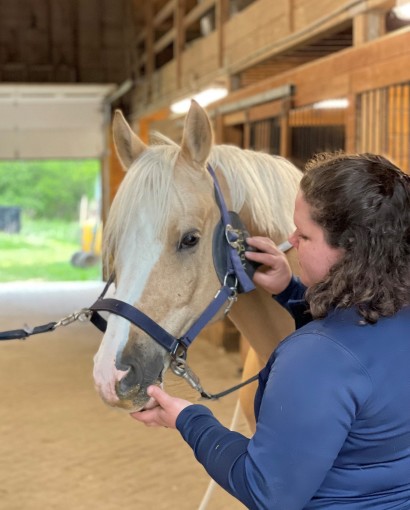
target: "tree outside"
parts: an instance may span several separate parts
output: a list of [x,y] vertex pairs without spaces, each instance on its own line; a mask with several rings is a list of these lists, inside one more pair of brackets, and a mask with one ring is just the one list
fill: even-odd
[[82,226],[79,221],[80,205],[86,202],[99,201],[99,190],[100,162],[97,160],[59,161],[0,161],[0,206],[3,211],[7,208],[19,208],[21,228],[17,233],[0,232],[0,283],[18,280],[60,281],[101,279],[101,265],[99,259],[95,257],[92,264],[84,264],[82,268],[72,262],[73,256],[82,250]]

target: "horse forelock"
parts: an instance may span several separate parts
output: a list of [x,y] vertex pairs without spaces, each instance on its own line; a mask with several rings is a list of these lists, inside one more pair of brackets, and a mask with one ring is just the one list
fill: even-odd
[[129,237],[136,234],[134,227],[139,214],[144,210],[144,219],[151,222],[153,234],[156,238],[160,238],[163,232],[175,198],[174,168],[179,152],[179,147],[175,145],[153,145],[148,148],[130,167],[115,197],[111,207],[107,223],[104,230],[104,262],[107,268],[111,261],[116,258],[118,253],[123,252]]

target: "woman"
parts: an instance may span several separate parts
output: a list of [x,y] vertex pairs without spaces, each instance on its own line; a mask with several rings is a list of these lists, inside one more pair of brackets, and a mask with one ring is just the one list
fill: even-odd
[[285,258],[267,238],[250,238],[249,243],[261,252],[248,252],[247,257],[264,265],[255,273],[254,281],[269,292],[293,314],[298,329],[280,344],[259,376],[259,387],[255,399],[256,433],[249,439],[222,426],[206,407],[171,397],[157,387],[150,387],[149,392],[159,405],[153,409],[133,414],[134,418],[146,424],[177,428],[208,472],[221,486],[251,509],[343,509],[402,510],[410,508],[410,178],[383,157],[369,154],[355,155],[322,155],[309,164],[301,182],[294,215],[296,229],[289,239],[297,250],[301,269],[301,282],[292,276]]

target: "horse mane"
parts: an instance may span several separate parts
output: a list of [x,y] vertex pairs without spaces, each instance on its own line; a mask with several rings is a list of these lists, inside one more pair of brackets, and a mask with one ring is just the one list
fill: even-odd
[[[294,200],[301,176],[301,172],[284,158],[263,153],[240,149],[234,146],[224,145],[214,145],[208,162],[216,169],[221,169],[230,190],[233,211],[239,212],[246,204],[249,208],[252,225],[276,242],[282,242],[294,228],[292,215]],[[120,250],[127,236],[134,231],[132,227],[140,204],[146,205],[148,217],[154,222],[155,232],[160,235],[165,226],[171,210],[173,201],[178,194],[173,178],[173,172],[180,150],[179,146],[163,135],[155,133],[153,139],[154,144],[149,146],[129,169],[112,204],[108,220],[104,230],[104,259],[107,266]]]
[[226,180],[231,194],[233,211],[239,212],[246,204],[250,211],[251,221],[257,230],[277,242],[283,241],[294,230],[293,215],[294,203],[302,173],[291,163],[283,157],[260,152],[251,151],[228,145],[215,145],[212,150],[210,158],[210,165],[221,170]]

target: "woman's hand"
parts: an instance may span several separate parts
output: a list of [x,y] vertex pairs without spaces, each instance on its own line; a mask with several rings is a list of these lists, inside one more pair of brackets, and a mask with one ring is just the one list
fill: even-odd
[[131,413],[132,418],[143,423],[147,426],[156,427],[176,428],[176,419],[182,410],[192,404],[191,402],[181,399],[173,397],[169,395],[157,386],[149,386],[146,393],[157,402],[157,406],[153,408],[133,413]]
[[260,286],[271,294],[278,294],[287,288],[290,282],[292,275],[292,271],[288,262],[285,254],[280,250],[276,246],[270,238],[255,236],[247,239],[247,243],[259,251],[246,251],[245,256],[250,260],[263,264],[256,271],[253,278],[254,283]]

